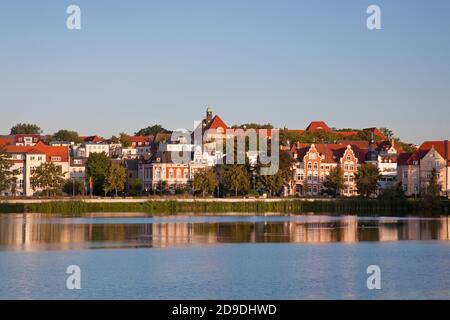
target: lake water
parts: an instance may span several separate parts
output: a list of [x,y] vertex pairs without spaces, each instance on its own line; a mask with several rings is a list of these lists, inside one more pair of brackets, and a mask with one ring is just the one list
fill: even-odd
[[[417,218],[380,218],[348,216],[222,216],[149,217],[139,214],[95,214],[78,217],[31,214],[0,214],[0,298],[27,299],[450,299],[450,223],[447,217],[431,219]],[[81,290],[67,290],[66,285],[68,265],[78,265],[81,270]],[[381,268],[381,290],[369,290],[365,282],[369,276],[365,271],[370,264]]]

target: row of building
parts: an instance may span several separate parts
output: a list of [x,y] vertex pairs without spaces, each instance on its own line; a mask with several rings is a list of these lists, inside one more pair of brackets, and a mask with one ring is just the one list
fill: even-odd
[[[225,139],[233,138],[226,123],[208,107],[205,117],[192,132],[180,132],[176,134],[158,134],[154,136],[130,136],[126,146],[112,139],[106,139],[96,136],[81,137],[82,143],[67,141],[44,143],[41,135],[28,135],[0,136],[0,146],[10,155],[14,164],[13,169],[19,169],[16,190],[2,191],[2,195],[32,196],[38,191],[31,188],[30,179],[36,167],[45,162],[52,162],[61,166],[66,178],[70,180],[86,181],[86,161],[92,153],[105,153],[114,161],[122,162],[127,171],[126,190],[132,190],[135,180],[139,179],[143,191],[150,191],[163,186],[171,191],[189,186],[197,170],[223,163],[226,155],[222,144]],[[379,191],[400,185],[407,196],[419,195],[425,189],[429,182],[432,170],[436,169],[441,194],[448,197],[450,189],[450,168],[449,141],[427,141],[418,146],[414,152],[406,152],[392,140],[387,139],[379,129],[373,128],[362,129],[372,135],[371,141],[358,141],[353,138],[359,132],[334,130],[322,121],[314,121],[304,130],[288,130],[297,133],[311,132],[316,133],[321,131],[333,134],[339,138],[333,143],[322,143],[306,144],[297,142],[290,147],[280,147],[285,151],[289,152],[295,161],[294,174],[291,182],[286,184],[285,195],[320,195],[326,178],[334,168],[340,167],[343,173],[344,187],[340,192],[345,196],[354,196],[358,194],[355,177],[361,164],[370,163],[377,167],[381,175],[379,182]],[[271,130],[257,130],[258,137],[263,135],[267,140],[271,138]],[[251,164],[256,161],[258,154],[246,152]],[[173,156],[183,152],[189,157],[174,161]],[[202,137],[200,143],[193,138],[197,132]]]

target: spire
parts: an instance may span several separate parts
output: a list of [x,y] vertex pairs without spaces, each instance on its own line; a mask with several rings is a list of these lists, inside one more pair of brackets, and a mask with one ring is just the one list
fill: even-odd
[[378,160],[378,154],[376,150],[376,146],[375,144],[373,132],[371,134],[371,139],[369,145],[368,151],[366,157],[366,161],[369,162],[377,162]]
[[206,112],[206,117],[207,121],[208,121],[212,120],[213,110],[212,106],[210,105],[208,105]]

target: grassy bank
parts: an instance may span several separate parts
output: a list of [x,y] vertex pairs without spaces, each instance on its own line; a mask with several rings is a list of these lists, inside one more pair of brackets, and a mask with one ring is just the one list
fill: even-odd
[[175,201],[171,200],[165,201],[151,201],[132,203],[117,202],[113,203],[95,203],[79,201],[59,201],[40,203],[0,203],[0,213],[51,213],[78,214],[92,212],[141,212],[153,215],[160,215],[194,213],[224,213],[229,212],[262,214],[267,213],[288,213],[292,214],[309,213],[324,213],[374,215],[389,215],[394,216],[417,215],[425,216],[450,214],[450,201],[440,201],[432,206],[422,201],[409,200],[391,201],[348,199],[350,200],[321,201],[287,200],[274,202],[266,201],[232,202],[207,202],[200,200],[192,202]]

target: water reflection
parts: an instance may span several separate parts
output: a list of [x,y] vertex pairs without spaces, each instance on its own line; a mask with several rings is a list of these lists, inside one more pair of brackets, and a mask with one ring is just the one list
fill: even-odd
[[355,216],[331,217],[325,216],[259,217],[253,221],[243,217],[234,217],[226,219],[215,217],[200,219],[171,217],[166,219],[134,217],[114,218],[95,217],[89,218],[73,218],[53,217],[34,214],[0,216],[0,250],[34,251],[45,250],[71,250],[95,248],[169,247],[183,245],[195,245],[229,243],[286,243],[321,243],[340,242],[351,243],[363,241],[435,240],[449,240],[449,217],[442,217],[437,219],[403,218],[359,218]]

